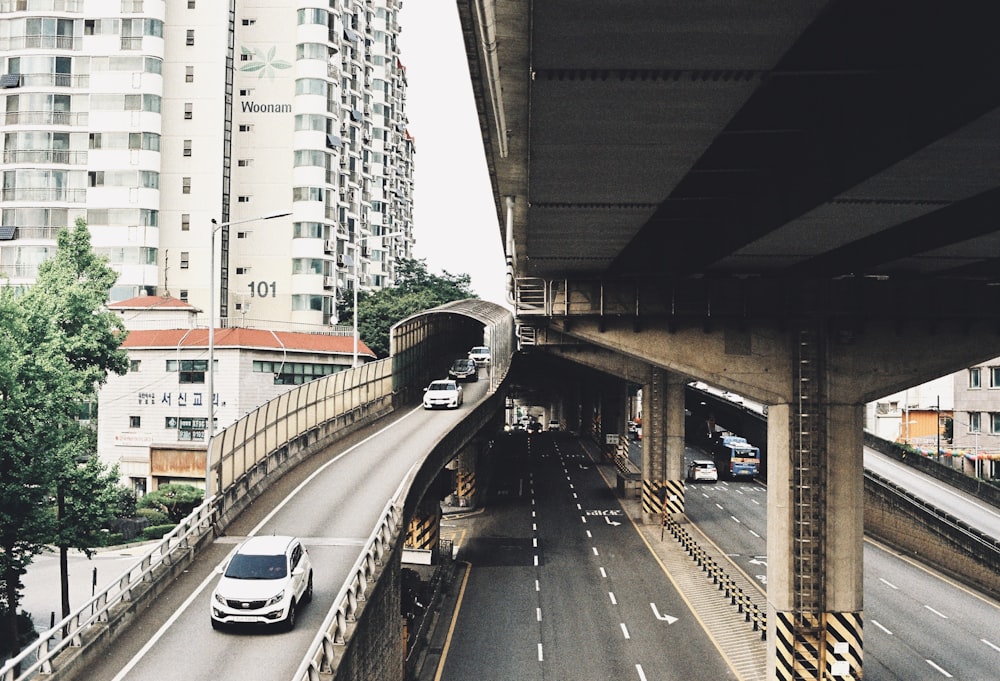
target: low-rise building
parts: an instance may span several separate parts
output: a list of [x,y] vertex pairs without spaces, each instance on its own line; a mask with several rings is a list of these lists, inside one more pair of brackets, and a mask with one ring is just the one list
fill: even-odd
[[[142,494],[168,482],[183,482],[200,486],[204,483],[204,455],[209,414],[213,413],[216,431],[296,385],[352,367],[355,342],[351,336],[235,328],[215,329],[212,407],[209,411],[208,381],[209,329],[197,326],[197,309],[173,299],[148,296],[109,305],[110,309],[121,313],[130,333],[122,345],[129,353],[130,369],[124,376],[111,375],[100,391],[98,402],[98,453],[105,462],[118,465],[123,482]],[[363,362],[375,358],[371,349],[359,341],[358,356]],[[147,328],[151,318],[158,325],[176,328]]]

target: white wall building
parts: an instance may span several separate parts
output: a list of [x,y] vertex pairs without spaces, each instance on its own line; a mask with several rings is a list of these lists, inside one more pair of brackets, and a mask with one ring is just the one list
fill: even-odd
[[[210,414],[207,393],[208,329],[197,325],[197,309],[178,300],[150,296],[108,305],[111,310],[121,315],[130,333],[122,345],[129,352],[130,370],[124,376],[110,375],[98,398],[98,454],[106,463],[119,465],[123,483],[142,493],[167,482],[181,481],[202,487],[204,479],[205,428]],[[231,328],[215,330],[214,345],[213,408],[217,431],[236,421],[241,416],[298,384],[352,367],[354,343],[352,336]],[[364,360],[374,359],[372,351],[361,342],[358,355]],[[145,314],[162,325],[174,328],[149,328]],[[151,458],[151,450],[159,454]]]
[[[114,302],[138,295],[172,295],[211,312],[221,325],[309,331],[337,323],[357,276],[361,289],[382,287],[393,282],[396,258],[412,256],[411,214],[413,141],[406,129],[406,78],[396,43],[399,0],[334,0],[310,5],[279,0],[139,0],[0,0],[0,99],[4,99],[0,252],[0,276],[16,286],[33,283],[39,263],[53,253],[57,230],[86,218],[96,252],[107,255],[120,276],[111,298]],[[208,291],[213,220],[225,225],[216,232],[215,295]],[[274,220],[255,220],[278,212],[290,214]]]

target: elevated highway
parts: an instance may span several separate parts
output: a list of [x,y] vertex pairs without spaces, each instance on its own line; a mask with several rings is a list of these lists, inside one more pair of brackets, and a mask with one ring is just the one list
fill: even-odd
[[[863,406],[867,401],[1000,355],[996,208],[1000,190],[995,149],[1000,138],[1000,95],[987,85],[1000,60],[988,31],[1000,9],[989,4],[839,0],[782,0],[762,6],[731,1],[696,3],[625,0],[612,10],[593,2],[458,1],[521,345],[541,356],[589,366],[643,387],[644,451],[642,477],[647,520],[683,510],[683,386],[694,379],[768,405],[768,618],[781,634],[769,638],[769,679],[863,678],[862,496]],[[597,409],[608,434],[623,432],[621,409]]]

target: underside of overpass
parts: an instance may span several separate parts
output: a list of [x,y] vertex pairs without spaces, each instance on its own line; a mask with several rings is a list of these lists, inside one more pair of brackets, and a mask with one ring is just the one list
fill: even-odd
[[457,0],[461,20],[522,350],[601,368],[645,387],[643,483],[655,489],[679,483],[683,441],[683,385],[696,379],[769,405],[768,529],[769,679],[862,678],[862,432],[864,402],[1000,354],[1000,90],[993,86],[1000,56],[993,34],[1000,12],[996,4],[845,0],[779,0],[769,3],[626,0],[609,5],[595,1]]

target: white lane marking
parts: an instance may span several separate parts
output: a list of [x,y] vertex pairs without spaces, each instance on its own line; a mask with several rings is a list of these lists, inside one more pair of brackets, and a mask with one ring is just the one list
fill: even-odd
[[541,620],[542,622],[542,614],[540,606],[539,608],[536,608],[536,620],[540,622]]
[[609,516],[604,516],[608,524],[613,526],[617,526],[621,525],[621,523],[616,521],[612,521]]
[[620,623],[620,626],[623,633],[624,638],[629,641],[630,637],[630,636],[627,628],[625,624],[626,623]]
[[575,491],[572,495],[574,499],[578,498],[577,492],[576,494]]
[[532,518],[535,518],[536,516],[536,511],[532,510],[531,515]]
[[581,503],[580,505],[578,502],[577,507],[578,510],[582,510],[582,508]]
[[723,510],[723,506],[717,503],[714,505],[716,505],[718,509]]
[[999,652],[1000,652],[1000,646],[994,644],[986,639],[980,639],[982,643]]
[[735,521],[736,523],[740,524],[741,522],[737,517],[730,515],[731,519]]
[[532,523],[532,530],[533,532],[537,532],[537,525],[536,523]]
[[944,619],[948,619],[948,617],[947,616],[928,605],[924,605],[924,607],[933,613]]
[[540,585],[539,580],[536,579],[535,582],[535,591],[538,592],[540,591]]
[[708,496],[707,494],[703,492],[702,495],[705,499],[709,498],[709,494]]
[[535,548],[537,548],[538,544],[538,542],[537,538],[532,538],[533,546]]
[[[945,493],[957,498],[983,512],[999,517],[1000,515],[995,509],[975,502],[961,495],[953,488],[927,479],[922,476],[919,476],[924,483],[937,488],[940,492]],[[913,470],[902,464],[898,464],[890,460],[885,460],[884,464],[903,472],[912,474]]]
[[536,566],[536,568],[539,564],[539,561],[537,553],[535,556],[534,554],[534,566]]
[[642,667],[640,664],[636,664],[636,670],[640,681],[647,681],[647,679],[645,675]]
[[655,603],[650,603],[651,608],[655,618],[661,621],[665,621],[669,624],[675,623],[679,618],[666,614],[660,614],[657,607],[656,607]]
[[933,668],[939,672],[947,678],[953,678],[953,676],[945,670],[931,660],[925,659],[926,662]]
[[538,660],[539,662],[544,661],[542,644],[540,643],[539,643],[537,648],[538,652]]
[[895,590],[898,590],[898,587],[895,585],[882,578],[879,578],[879,581],[883,582],[886,585]]
[[617,605],[616,597],[615,596],[613,592],[608,592],[609,597],[612,605]]
[[[256,535],[272,518],[314,479],[335,463],[366,443],[382,434],[417,413],[422,413],[422,407],[416,407],[407,414],[352,446],[323,465],[305,479],[264,517],[246,536],[250,537]],[[113,679],[112,681],[121,681],[141,660],[192,603],[217,577],[217,571],[213,570],[160,628]],[[409,473],[420,462],[415,462],[397,489],[396,496],[409,478]],[[216,568],[223,566],[237,550],[237,544]]]
[[760,502],[755,499],[751,499],[752,503],[759,505],[760,505]]
[[602,578],[607,578],[607,575],[605,569],[602,567],[598,569],[600,573]]
[[892,632],[885,627],[877,621],[873,620],[871,620],[872,624],[873,624],[884,632],[888,635],[892,636]]
[[599,555],[597,547],[592,547],[593,554],[596,556],[598,556]]
[[588,530],[585,531],[587,537],[590,538],[592,538],[592,535],[590,531]]
[[760,538],[760,535],[754,531],[753,530],[749,530],[750,534],[757,538]]
[[588,522],[587,521],[585,516],[581,516],[581,521],[584,523]]

